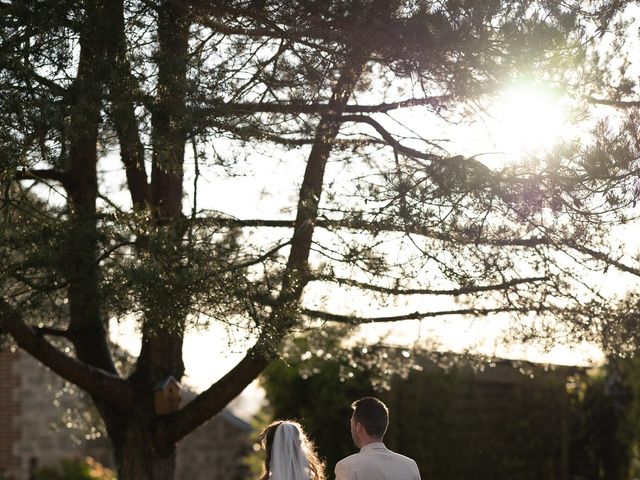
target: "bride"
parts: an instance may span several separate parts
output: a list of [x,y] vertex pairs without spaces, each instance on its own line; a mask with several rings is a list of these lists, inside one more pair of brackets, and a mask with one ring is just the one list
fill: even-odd
[[266,428],[260,435],[259,439],[266,451],[265,466],[266,473],[259,480],[325,480],[324,466],[316,454],[313,443],[307,438],[299,424],[292,421],[275,421]]

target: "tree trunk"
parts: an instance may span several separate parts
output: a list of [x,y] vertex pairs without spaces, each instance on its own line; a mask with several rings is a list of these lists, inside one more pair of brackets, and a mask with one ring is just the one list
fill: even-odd
[[175,443],[159,443],[157,432],[157,422],[159,418],[155,414],[152,388],[142,387],[138,389],[138,395],[135,404],[128,410],[114,408],[94,399],[95,404],[104,421],[113,450],[117,467],[118,480],[173,480],[175,472]]
[[[184,227],[179,222],[182,212],[182,190],[184,170],[183,164],[186,139],[185,118],[185,104],[189,39],[189,20],[187,3],[177,0],[164,0],[158,6],[158,76],[157,97],[152,118],[152,141],[153,149],[150,192],[153,211],[159,232],[166,227],[165,233],[171,233],[176,253],[180,251]],[[142,346],[135,372],[130,378],[137,382],[153,385],[170,375],[180,380],[184,372],[182,353],[184,326],[184,312],[158,311],[155,301],[148,309],[142,328]],[[169,253],[164,252],[163,262],[170,278],[171,272],[180,267],[179,255],[172,259]],[[167,299],[172,295],[170,285],[161,285],[166,291]]]
[[155,439],[154,431],[153,418],[139,418],[140,414],[126,418],[126,424],[121,423],[118,433],[110,434],[118,468],[118,480],[174,480],[176,452],[175,445],[168,449],[159,448]]
[[100,20],[105,5],[101,2],[88,2],[86,8],[86,24],[80,38],[80,55],[77,75],[72,88],[72,103],[69,108],[70,126],[69,161],[63,184],[68,195],[70,211],[69,232],[63,253],[65,257],[63,273],[69,282],[69,305],[70,319],[68,328],[79,360],[112,373],[116,371],[109,351],[105,324],[100,307],[97,256],[99,235],[97,231],[96,202],[98,192],[97,163],[98,155],[97,148],[103,85],[102,74],[105,68],[103,38],[106,32]]

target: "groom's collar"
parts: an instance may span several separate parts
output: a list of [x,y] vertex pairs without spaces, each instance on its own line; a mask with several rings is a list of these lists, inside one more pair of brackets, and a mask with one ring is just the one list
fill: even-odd
[[374,442],[363,446],[360,450],[360,452],[363,452],[375,450],[386,450],[386,447],[383,442]]

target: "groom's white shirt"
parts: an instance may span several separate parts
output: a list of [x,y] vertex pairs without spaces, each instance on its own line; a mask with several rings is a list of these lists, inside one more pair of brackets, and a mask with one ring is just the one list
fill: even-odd
[[416,462],[410,458],[393,452],[386,448],[382,442],[374,442],[361,448],[360,452],[344,459],[337,463],[335,469],[335,476],[336,480],[420,480],[420,475]]

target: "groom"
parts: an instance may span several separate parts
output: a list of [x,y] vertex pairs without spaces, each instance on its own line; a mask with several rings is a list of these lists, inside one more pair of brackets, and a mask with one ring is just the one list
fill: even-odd
[[388,450],[382,442],[388,425],[388,410],[385,404],[377,398],[367,397],[356,401],[352,404],[353,412],[351,420],[351,433],[355,446],[360,448],[360,452],[346,458],[337,463],[335,469],[335,480],[420,480],[419,470],[414,460]]

